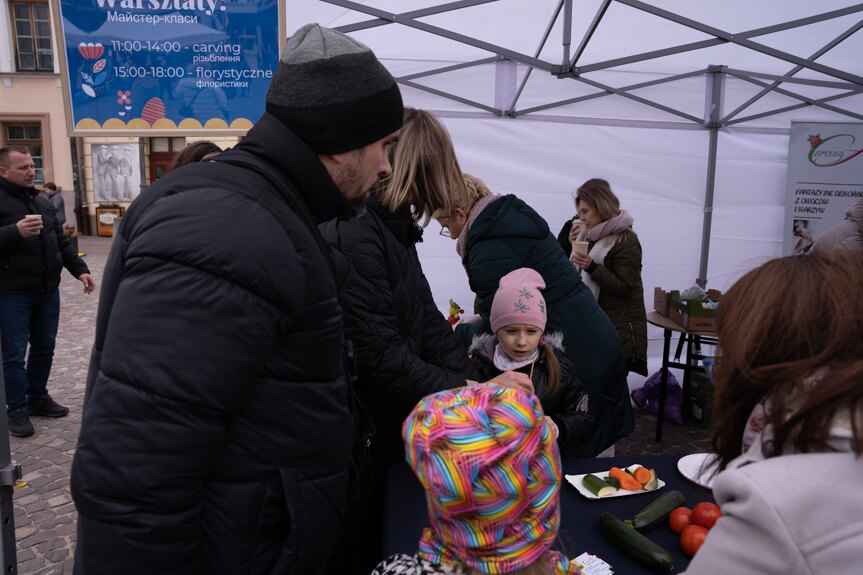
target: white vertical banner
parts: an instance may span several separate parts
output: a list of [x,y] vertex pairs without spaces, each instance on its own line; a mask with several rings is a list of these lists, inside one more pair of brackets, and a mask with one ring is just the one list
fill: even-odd
[[847,206],[854,200],[863,196],[863,123],[816,123],[792,122],[789,146],[786,213],[783,235],[783,255],[800,254],[823,233],[844,219]]

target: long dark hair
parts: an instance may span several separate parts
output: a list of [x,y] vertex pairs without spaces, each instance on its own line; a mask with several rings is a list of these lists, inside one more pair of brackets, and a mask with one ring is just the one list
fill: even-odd
[[553,350],[547,343],[543,343],[542,347],[544,351],[548,367],[547,384],[544,394],[545,396],[550,397],[555,394],[559,387],[561,379],[561,369],[560,364]]
[[[749,416],[756,404],[767,398],[773,404],[769,422],[773,425],[775,455],[780,455],[787,442],[798,452],[816,451],[828,438],[833,417],[840,408],[850,409],[854,451],[863,455],[863,299],[859,294],[863,281],[863,252],[837,249],[805,256],[792,256],[772,260],[742,276],[722,298],[717,317],[720,355],[715,374],[717,394],[713,412],[719,415],[712,445],[719,455],[721,469],[741,453],[742,436]],[[804,398],[794,397],[800,406],[786,422],[784,411],[795,385],[821,368],[830,370]]]
[[223,150],[214,143],[208,140],[200,140],[191,143],[186,146],[174,156],[171,169],[176,169],[190,163],[198,162],[203,160],[204,156],[211,154],[218,154]]

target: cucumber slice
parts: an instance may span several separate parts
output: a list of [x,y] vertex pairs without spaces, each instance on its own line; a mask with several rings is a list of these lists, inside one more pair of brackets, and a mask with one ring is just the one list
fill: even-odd
[[604,497],[616,493],[619,489],[611,485],[601,478],[592,474],[587,474],[582,480],[582,484],[592,493],[598,497]]
[[615,477],[611,477],[609,476],[601,479],[606,482],[608,484],[618,489],[620,488],[620,481]]
[[643,489],[649,491],[656,490],[658,487],[658,482],[656,474],[654,469],[650,469],[651,478],[648,482],[644,484]]

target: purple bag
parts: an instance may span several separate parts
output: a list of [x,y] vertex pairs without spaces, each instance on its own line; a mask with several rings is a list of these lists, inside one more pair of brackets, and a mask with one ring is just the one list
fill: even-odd
[[[657,415],[658,411],[662,368],[645,380],[643,386],[631,392],[632,402],[640,409],[647,407],[653,415]],[[680,384],[669,370],[667,378],[666,393],[664,409],[664,419],[679,424],[683,424],[682,409],[683,393]]]

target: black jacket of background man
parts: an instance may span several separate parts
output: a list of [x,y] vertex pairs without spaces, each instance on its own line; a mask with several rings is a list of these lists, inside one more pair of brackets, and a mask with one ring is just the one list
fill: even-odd
[[[79,512],[76,569],[78,574],[314,574],[323,570],[343,520],[354,434],[348,383],[344,373],[342,320],[332,268],[314,224],[321,220],[349,214],[347,204],[313,151],[275,118],[265,113],[235,150],[222,154],[215,162],[192,163],[159,179],[128,209],[106,266],[78,448],[72,470],[72,493]],[[266,177],[251,169],[229,163],[250,159],[265,166]],[[311,223],[297,215],[307,210]]]
[[[57,220],[53,205],[33,187],[25,188],[0,178],[0,293],[11,294],[50,293],[58,288],[64,265],[75,278],[90,271],[79,255]],[[40,234],[22,239],[16,224],[27,214],[42,214],[43,228]]]

